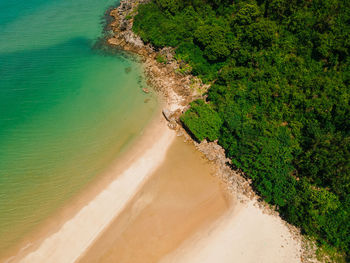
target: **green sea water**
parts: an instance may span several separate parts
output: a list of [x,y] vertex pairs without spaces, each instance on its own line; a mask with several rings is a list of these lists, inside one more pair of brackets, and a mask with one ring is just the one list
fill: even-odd
[[110,55],[93,48],[102,31],[101,23],[105,10],[117,2],[108,0],[0,0],[0,256],[36,228],[42,222],[95,178],[114,160],[119,156],[142,131],[156,111],[157,104],[155,96],[142,93],[143,78],[139,64],[121,55]]

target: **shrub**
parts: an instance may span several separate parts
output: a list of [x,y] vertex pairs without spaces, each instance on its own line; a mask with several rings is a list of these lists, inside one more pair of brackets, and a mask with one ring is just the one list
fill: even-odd
[[220,130],[222,123],[222,121],[218,114],[207,104],[202,100],[196,100],[189,105],[192,107],[181,116],[181,120],[185,127],[185,128],[189,130],[198,141],[203,141],[201,140],[207,139],[211,141],[218,139]]

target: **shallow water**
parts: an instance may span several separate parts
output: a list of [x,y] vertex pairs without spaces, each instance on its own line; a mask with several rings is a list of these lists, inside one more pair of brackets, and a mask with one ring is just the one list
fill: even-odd
[[156,98],[151,94],[142,93],[143,78],[139,64],[121,55],[109,55],[93,48],[102,31],[101,23],[105,9],[116,2],[111,0],[1,0],[0,5],[0,256],[20,240],[85,186],[90,181],[100,174],[139,135],[155,113],[157,106]]

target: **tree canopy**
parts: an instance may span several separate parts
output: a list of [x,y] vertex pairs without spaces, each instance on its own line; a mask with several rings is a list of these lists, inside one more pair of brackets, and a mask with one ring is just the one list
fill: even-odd
[[275,205],[285,219],[299,227],[308,235],[315,237],[321,245],[335,248],[350,261],[350,87],[350,0],[314,0],[310,1],[288,0],[156,0],[140,6],[134,21],[134,30],[146,42],[150,42],[156,47],[171,46],[176,49],[176,59],[189,64],[193,74],[201,77],[203,81],[212,82],[207,101],[195,101],[181,119],[197,140],[207,139],[212,140],[217,139],[234,165],[252,179],[255,190],[268,202]]

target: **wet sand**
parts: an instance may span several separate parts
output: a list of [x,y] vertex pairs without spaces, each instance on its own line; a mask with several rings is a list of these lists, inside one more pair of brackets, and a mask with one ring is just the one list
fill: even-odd
[[128,152],[108,169],[95,183],[90,185],[86,190],[68,205],[51,218],[39,229],[37,234],[34,234],[23,242],[17,252],[12,253],[13,257],[7,257],[3,262],[52,262],[56,263],[71,262],[75,262],[113,220],[123,209],[162,162],[166,155],[167,150],[176,136],[174,132],[167,127],[166,122],[160,114],[150,124]]
[[234,202],[230,200],[220,181],[212,175],[213,168],[192,145],[185,143],[178,137],[169,149],[165,160],[162,164],[125,209],[122,214],[117,217],[113,223],[78,262],[99,262],[138,263],[157,262],[163,257],[175,249],[190,236],[197,232],[205,229],[228,211]]

